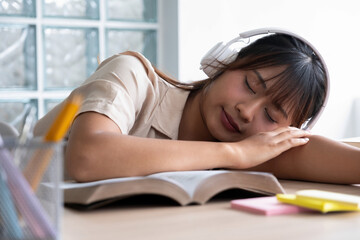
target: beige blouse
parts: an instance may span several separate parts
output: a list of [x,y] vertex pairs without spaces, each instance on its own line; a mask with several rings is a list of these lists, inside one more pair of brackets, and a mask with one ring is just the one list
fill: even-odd
[[[72,91],[70,95],[75,94],[81,94],[83,98],[83,102],[77,114],[90,111],[97,112],[106,116],[115,122],[123,134],[152,138],[178,139],[178,129],[185,103],[190,91],[183,90],[175,87],[166,82],[156,74],[150,62],[142,55],[136,52],[127,52],[112,56],[101,63],[95,72],[79,87]],[[40,136],[44,135],[59,112],[65,102],[62,102],[53,109],[41,119],[37,123],[34,130],[34,136]]]

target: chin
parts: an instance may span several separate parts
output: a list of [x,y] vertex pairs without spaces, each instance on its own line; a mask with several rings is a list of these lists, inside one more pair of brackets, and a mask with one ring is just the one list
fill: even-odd
[[235,142],[243,140],[247,137],[242,134],[238,133],[231,133],[227,131],[223,130],[224,131],[217,131],[212,134],[212,136],[216,139],[221,142]]

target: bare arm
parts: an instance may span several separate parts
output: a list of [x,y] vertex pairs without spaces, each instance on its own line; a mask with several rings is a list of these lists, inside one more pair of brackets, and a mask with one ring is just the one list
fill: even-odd
[[186,141],[176,141],[157,139],[152,139],[123,135],[120,130],[114,122],[108,118],[100,114],[92,112],[80,114],[75,120],[70,134],[65,156],[65,167],[70,175],[79,181],[90,181],[109,178],[144,175],[164,171],[187,170],[191,170],[220,167],[221,165],[218,161],[221,157],[223,151],[220,144],[206,142],[198,142],[195,147],[192,142]]
[[[231,168],[242,169],[257,165],[274,157],[292,147],[305,144],[302,138],[306,132],[287,128],[274,132],[252,137],[248,140],[236,143],[228,143],[172,140],[152,139],[123,135],[116,124],[105,116],[92,112],[80,114],[74,121],[70,134],[65,156],[65,166],[70,176],[79,181],[90,181],[109,178],[144,175],[158,172],[169,171],[194,170],[218,168]],[[268,153],[259,155],[259,151]]]
[[250,169],[255,170],[273,172],[278,178],[323,182],[331,183],[348,184],[360,183],[360,149],[346,144],[323,137],[314,135],[310,137],[310,141],[306,145],[288,150],[272,160]]

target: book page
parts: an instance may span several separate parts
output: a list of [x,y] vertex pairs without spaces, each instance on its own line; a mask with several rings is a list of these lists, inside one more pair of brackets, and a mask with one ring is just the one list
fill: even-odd
[[76,182],[64,182],[61,184],[61,188],[65,190],[68,189],[85,188],[89,187],[93,187],[107,184],[112,183],[124,182],[128,182],[136,180],[144,179],[147,177],[125,177],[123,178],[115,178],[103,180],[96,181],[90,182],[84,182],[80,183]]
[[233,188],[239,188],[256,192],[262,192],[279,193],[283,191],[276,178],[271,174],[267,173],[244,171],[222,170],[202,170],[200,171],[181,171],[157,173],[146,176],[118,178],[97,181],[85,183],[67,182],[63,183],[60,187],[64,190],[65,202],[87,204],[98,201],[116,197],[124,197],[136,194],[157,194],[169,197],[177,201],[183,206],[191,202],[196,202],[202,204],[216,194],[222,191]]
[[222,170],[211,171],[209,170],[205,170],[203,171],[188,171],[166,172],[153,174],[145,176],[131,177],[115,178],[96,181],[90,182],[84,182],[80,183],[76,182],[66,182],[62,183],[62,189],[69,189],[80,188],[93,187],[113,183],[126,182],[130,182],[136,180],[141,180],[149,178],[153,178],[160,179],[167,181],[179,186],[185,190],[192,192],[201,181],[213,175],[222,173],[228,171]]
[[340,141],[344,143],[348,144],[355,147],[359,147],[360,149],[360,137],[356,137],[352,138],[348,138],[342,139]]
[[184,189],[189,195],[192,198],[196,189],[203,181],[212,176],[228,172],[230,171],[222,170],[204,170],[202,171],[186,171],[168,172],[153,174],[148,176],[148,177],[162,179],[173,183]]

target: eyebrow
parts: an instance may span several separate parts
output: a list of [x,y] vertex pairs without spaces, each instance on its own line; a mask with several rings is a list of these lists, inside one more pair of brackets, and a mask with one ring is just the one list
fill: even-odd
[[282,114],[285,118],[286,119],[288,119],[288,115],[286,111],[278,104],[275,104],[275,106]]
[[265,81],[261,75],[257,70],[253,70],[253,71],[257,76],[264,89],[268,88],[267,87]]
[[[253,70],[253,71],[257,76],[259,81],[265,90],[266,88],[267,90],[267,86],[265,81],[261,75],[257,70]],[[275,106],[282,114],[285,118],[286,119],[288,119],[288,115],[286,111],[280,106],[282,105],[276,104],[275,105]]]

